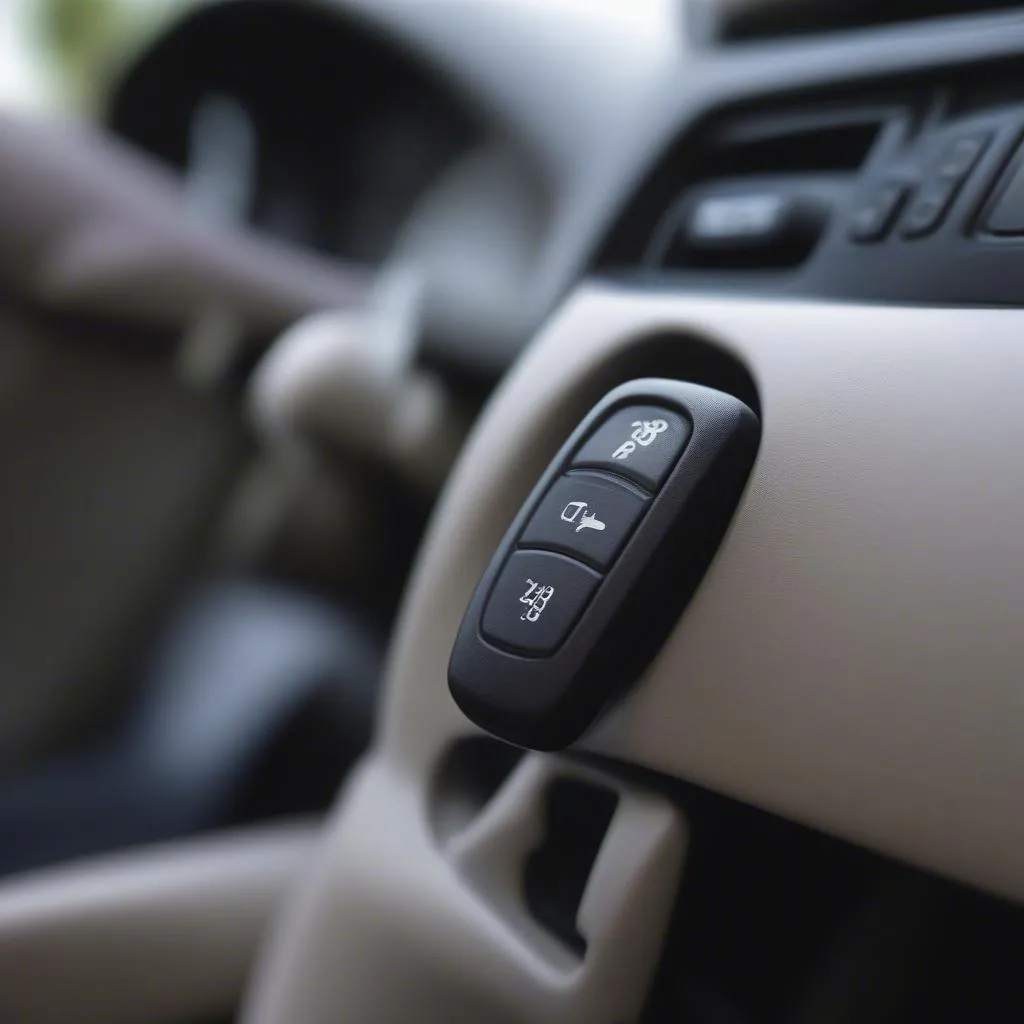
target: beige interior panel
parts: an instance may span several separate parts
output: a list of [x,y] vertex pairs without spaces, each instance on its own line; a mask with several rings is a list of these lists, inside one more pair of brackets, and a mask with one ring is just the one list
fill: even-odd
[[448,695],[445,672],[452,639],[479,572],[547,460],[603,387],[613,361],[646,336],[668,330],[718,343],[745,362],[760,391],[764,438],[750,484],[723,547],[689,609],[646,679],[584,746],[681,776],[803,822],[1008,896],[1024,897],[1024,764],[1018,755],[1024,726],[1022,610],[1024,606],[1024,414],[1020,398],[1024,384],[1024,313],[1007,310],[928,309],[653,296],[594,286],[580,290],[519,363],[479,424],[433,521],[393,651],[381,755],[414,772],[427,771],[440,746],[469,727]]
[[[523,1003],[522,959],[500,943],[486,944],[488,903],[428,833],[430,793],[444,750],[474,730],[449,697],[445,671],[454,636],[476,581],[521,502],[575,423],[606,390],[630,376],[683,374],[688,351],[713,343],[745,363],[759,390],[763,425],[762,449],[732,526],[697,595],[647,675],[581,746],[690,780],[842,837],[1012,898],[1024,898],[1024,787],[1021,611],[1024,607],[1024,409],[1024,313],[1006,310],[928,309],[660,296],[594,285],[580,289],[519,362],[482,417],[434,514],[393,644],[378,744],[337,809],[317,868],[305,881],[266,953],[247,1017],[258,1024],[324,1020],[343,1005],[348,1020],[402,1020],[428,1006],[443,1019],[542,1020],[550,1002]],[[505,856],[529,829],[521,820],[495,852]]]
[[[245,1019],[253,1024],[326,1024],[340,1020],[370,1024],[504,1022],[523,1024],[602,1024],[637,1020],[653,975],[681,876],[686,830],[677,810],[667,801],[550,755],[532,755],[524,758],[485,808],[449,837],[439,835],[430,825],[431,779],[419,784],[376,758],[358,774],[329,829],[316,861],[279,924],[250,997]],[[587,941],[585,953],[573,953],[537,923],[523,905],[523,864],[543,838],[543,806],[550,781],[566,776],[591,780],[614,789],[619,800],[596,856],[577,914],[577,925]]]
[[158,1024],[162,1022],[192,1022],[230,1015],[239,1000],[258,944],[268,920],[308,862],[317,832],[313,826],[301,825],[239,832],[222,838],[172,845],[16,878],[0,885],[0,1020],[29,1024]]

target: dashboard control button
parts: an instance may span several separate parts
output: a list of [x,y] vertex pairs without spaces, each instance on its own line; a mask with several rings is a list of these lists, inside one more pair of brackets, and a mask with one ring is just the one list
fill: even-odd
[[626,486],[604,477],[588,473],[573,472],[555,482],[529,520],[519,541],[522,547],[551,548],[579,558],[600,569],[608,568],[617,556],[642,515],[649,499]]
[[521,653],[538,656],[551,653],[561,645],[584,610],[602,578],[596,573],[575,561],[557,554],[534,551],[519,551],[513,553],[499,575],[491,592],[482,619],[481,628],[486,639],[499,646]]
[[959,137],[947,146],[935,168],[938,177],[962,183],[974,168],[989,143],[992,132],[980,131]]
[[573,465],[594,467],[625,476],[653,491],[658,490],[683,451],[690,436],[690,426],[682,416],[661,407],[637,405],[621,409],[604,421],[584,443],[573,459]]
[[682,216],[672,214],[672,228],[660,260],[674,266],[745,268],[765,268],[795,266],[808,256],[823,233],[832,211],[831,197],[808,188],[795,187],[792,182],[779,186],[766,184],[750,192],[735,192],[730,185],[690,200]]
[[849,222],[849,236],[854,242],[869,243],[881,241],[886,237],[910,193],[910,187],[907,183],[891,182],[878,187],[864,198],[854,211]]
[[764,194],[743,194],[705,197],[695,205],[688,219],[686,230],[688,241],[696,246],[709,244],[736,247],[762,243],[775,238],[785,229],[790,214],[791,200],[782,195],[768,193]]
[[1024,235],[1024,162],[1018,162],[1010,173],[984,223],[985,230],[996,235]]
[[901,225],[901,233],[906,238],[919,238],[936,230],[941,223],[961,183],[955,179],[937,178],[927,182],[907,209]]

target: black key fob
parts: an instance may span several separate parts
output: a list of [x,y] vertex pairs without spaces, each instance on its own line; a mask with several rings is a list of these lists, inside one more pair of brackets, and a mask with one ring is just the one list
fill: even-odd
[[470,601],[449,661],[449,683],[454,699],[471,720],[509,742],[543,751],[573,743],[644,671],[691,598],[724,535],[753,465],[760,436],[759,420],[746,405],[731,395],[698,385],[649,378],[618,387],[593,409],[564,445],[512,523]]

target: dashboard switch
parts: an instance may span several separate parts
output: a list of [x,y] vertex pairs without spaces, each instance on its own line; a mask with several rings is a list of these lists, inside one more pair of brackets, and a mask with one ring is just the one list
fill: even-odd
[[906,238],[919,238],[931,233],[939,227],[957,195],[989,144],[992,132],[988,131],[977,131],[954,138],[944,149],[932,167],[928,178],[921,188],[916,198],[908,207],[901,226],[901,233]]
[[606,569],[617,556],[642,515],[648,499],[634,489],[593,473],[573,472],[563,477],[554,484],[530,519],[519,541],[521,547],[554,549],[579,558],[600,569]]
[[559,647],[579,617],[600,582],[600,575],[570,559],[545,552],[522,551],[513,554],[501,572],[491,594],[483,617],[482,628],[485,637],[497,644],[530,655],[548,654]]
[[907,199],[910,191],[909,185],[901,182],[890,182],[882,185],[863,199],[853,212],[849,224],[849,237],[854,241],[860,243],[869,243],[882,241],[888,234],[895,220]]
[[1007,177],[1007,181],[1002,187],[994,204],[985,218],[984,229],[993,234],[1018,236],[1024,234],[1024,162],[1018,162]]
[[749,190],[737,191],[733,185],[712,185],[670,215],[671,230],[665,234],[666,249],[660,258],[672,266],[766,269],[796,266],[808,256],[822,235],[831,213],[832,198],[828,190],[820,191],[801,182],[765,180],[760,185],[752,183]]
[[599,426],[576,454],[572,465],[593,467],[628,477],[652,491],[659,489],[684,449],[690,436],[690,424],[679,414],[658,406],[630,406],[615,413]]
[[691,212],[687,227],[688,240],[695,245],[709,244],[735,246],[762,244],[773,239],[785,229],[790,209],[790,200],[780,194],[743,194],[724,196],[711,196],[700,201]]
[[960,186],[960,182],[950,178],[938,177],[924,184],[915,200],[910,204],[902,221],[901,232],[905,238],[918,238],[931,233],[940,225]]
[[971,172],[990,142],[992,133],[988,131],[981,131],[961,136],[950,143],[942,155],[936,169],[937,177],[962,183]]
[[540,750],[554,750],[572,743],[640,677],[682,614],[721,542],[752,467],[760,436],[760,424],[749,407],[732,395],[695,384],[654,378],[621,385],[599,402],[568,437],[509,526],[474,591],[457,634],[448,666],[449,689],[457,705],[474,723],[509,742]]

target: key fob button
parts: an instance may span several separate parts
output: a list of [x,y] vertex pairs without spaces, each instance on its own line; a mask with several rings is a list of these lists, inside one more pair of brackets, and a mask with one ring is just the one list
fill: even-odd
[[560,646],[581,615],[600,582],[600,576],[580,563],[560,555],[546,552],[520,551],[511,556],[501,572],[490,595],[482,620],[482,633],[488,641],[517,653],[535,656],[549,654]]
[[583,444],[573,459],[573,465],[597,468],[628,477],[651,491],[658,491],[684,449],[690,436],[690,426],[682,416],[662,407],[637,405],[621,409],[603,421]]
[[590,473],[573,472],[560,478],[552,487],[528,522],[519,541],[521,547],[553,549],[577,558],[601,570],[610,566],[633,531],[649,500],[639,492],[608,478]]

